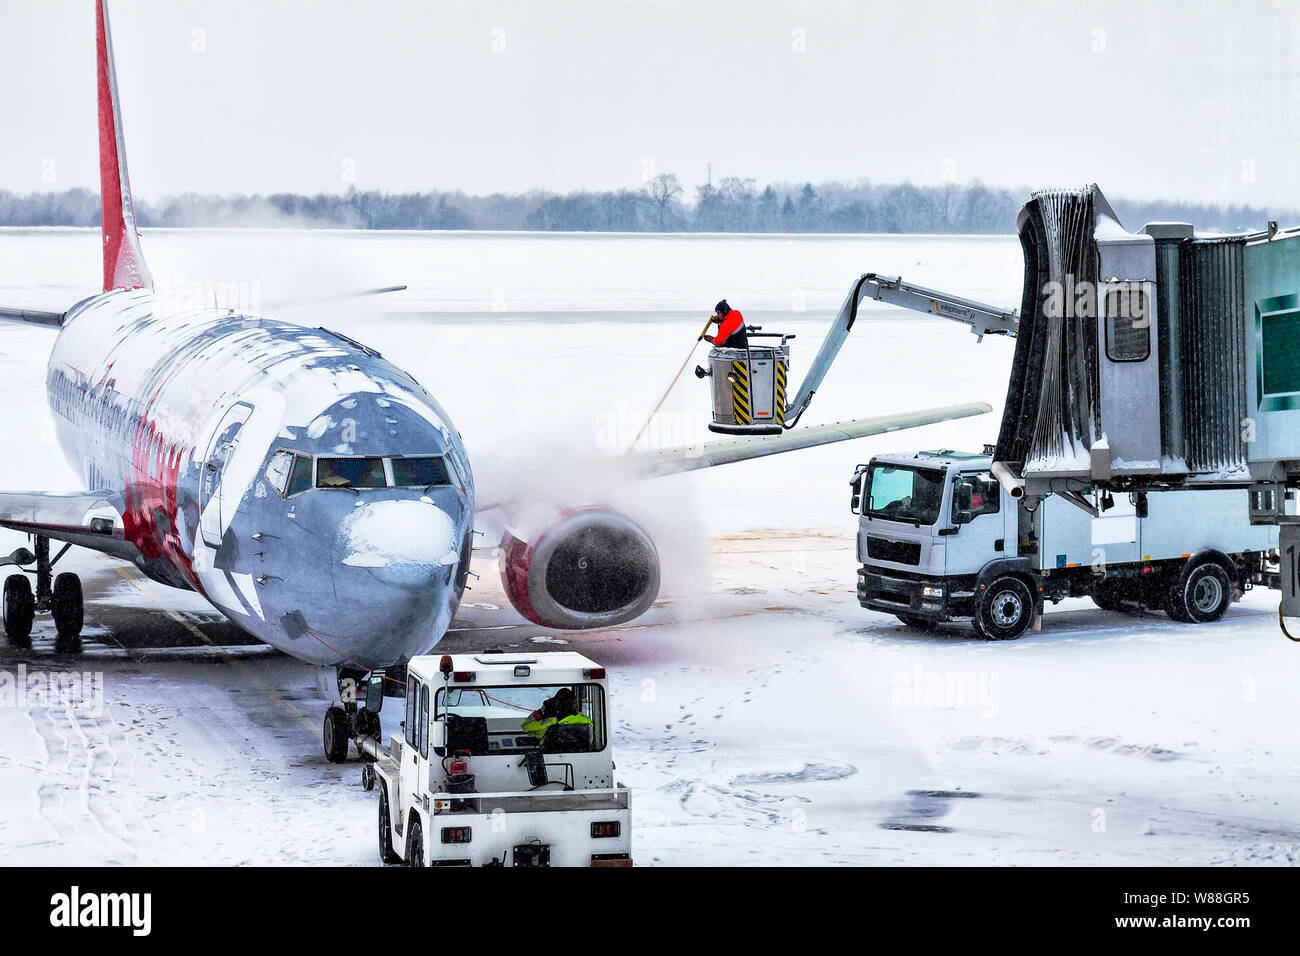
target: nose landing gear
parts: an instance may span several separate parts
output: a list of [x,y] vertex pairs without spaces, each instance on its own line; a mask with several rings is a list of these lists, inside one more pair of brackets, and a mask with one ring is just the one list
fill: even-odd
[[[84,603],[81,581],[76,573],[66,572],[54,576],[52,569],[72,545],[66,544],[51,560],[49,537],[35,536],[35,554],[21,547],[0,562],[17,566],[36,565],[7,577],[4,581],[2,615],[4,629],[9,643],[15,647],[30,648],[34,617],[37,612],[50,612],[56,627],[55,651],[61,653],[74,653],[81,650],[80,636],[84,623]],[[35,592],[29,579],[28,574],[35,576]]]
[[359,758],[365,765],[373,762],[380,744],[382,729],[379,712],[384,694],[384,684],[386,680],[396,684],[405,684],[405,668],[403,664],[386,672],[374,671],[369,674],[350,667],[339,667],[337,675],[338,696],[342,703],[331,704],[325,714],[322,730],[323,751],[330,763],[343,763],[348,757],[349,741],[353,742]]

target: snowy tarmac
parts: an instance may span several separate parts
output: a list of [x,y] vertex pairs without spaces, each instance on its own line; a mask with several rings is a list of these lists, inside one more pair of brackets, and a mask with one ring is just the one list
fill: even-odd
[[[868,308],[808,415],[811,423],[983,399],[995,414],[666,480],[639,488],[597,489],[634,502],[664,528],[665,588],[652,612],[630,625],[577,635],[524,624],[505,601],[490,553],[473,563],[480,576],[440,650],[561,647],[579,650],[610,668],[618,778],[634,790],[634,856],[639,864],[1293,864],[1300,849],[1292,684],[1300,654],[1277,630],[1275,593],[1255,590],[1215,625],[1182,626],[1157,613],[1131,617],[1072,600],[1048,610],[1041,630],[1012,643],[984,643],[962,628],[924,635],[858,606],[847,480],[855,464],[878,452],[940,446],[974,448],[995,438],[1012,343],[975,340],[958,325]],[[263,300],[290,297],[328,274],[337,289],[409,283],[380,313],[333,306],[281,313],[304,323],[332,325],[398,359],[438,396],[464,434],[482,487],[523,479],[542,488],[571,486],[563,464],[621,448],[678,365],[712,303],[723,296],[768,328],[795,332],[793,380],[801,378],[830,316],[859,272],[878,271],[1006,306],[1019,300],[1020,254],[1014,240],[895,237],[571,237],[164,232],[143,238],[156,274],[259,284]],[[321,701],[310,668],[247,640],[195,595],[159,587],[109,558],[74,549],[60,565],[82,573],[88,598],[83,655],[55,655],[51,622],[38,618],[31,652],[0,645],[0,856],[2,864],[375,864],[374,795],[359,788],[359,761],[328,765],[320,748]],[[42,390],[51,330],[0,326],[0,392],[12,414],[0,420],[0,484],[15,489],[78,487],[53,441]],[[0,304],[59,309],[95,289],[97,233],[0,229]],[[666,445],[703,438],[704,388],[689,376],[676,389],[653,441]],[[399,720],[400,702],[387,701],[386,725]],[[207,256],[222,272],[190,273]],[[25,542],[4,533],[0,553]]]

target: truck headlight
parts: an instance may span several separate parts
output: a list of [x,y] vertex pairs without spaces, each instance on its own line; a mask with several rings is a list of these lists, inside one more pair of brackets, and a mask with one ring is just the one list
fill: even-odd
[[941,586],[925,585],[922,589],[922,597],[927,598],[944,598],[944,588]]

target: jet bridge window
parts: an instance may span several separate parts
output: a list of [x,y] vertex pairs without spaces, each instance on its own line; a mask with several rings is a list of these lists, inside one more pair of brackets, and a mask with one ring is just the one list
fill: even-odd
[[1149,294],[1142,288],[1121,287],[1108,289],[1105,295],[1106,355],[1111,362],[1143,362],[1150,356],[1151,344],[1151,318]]
[[387,486],[383,457],[319,457],[317,461],[316,476],[316,487],[321,488],[382,488]]
[[448,750],[469,750],[472,755],[519,754],[538,749],[548,753],[594,753],[605,749],[607,734],[604,690],[599,684],[580,683],[569,685],[526,685],[440,689],[436,692],[435,719],[447,721]]
[[421,456],[417,457],[391,458],[391,464],[394,487],[424,487],[432,485],[448,485],[452,483],[447,464],[440,456]]

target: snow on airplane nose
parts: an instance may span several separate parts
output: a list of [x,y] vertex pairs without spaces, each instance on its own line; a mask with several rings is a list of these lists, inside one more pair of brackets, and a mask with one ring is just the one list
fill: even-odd
[[456,519],[427,497],[420,500],[384,500],[360,504],[341,522],[335,544],[337,560],[343,569],[364,569],[365,574],[342,574],[343,579],[362,578],[367,574],[378,581],[397,587],[424,587],[430,579],[450,578],[459,560]]

